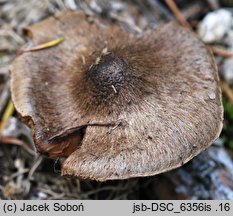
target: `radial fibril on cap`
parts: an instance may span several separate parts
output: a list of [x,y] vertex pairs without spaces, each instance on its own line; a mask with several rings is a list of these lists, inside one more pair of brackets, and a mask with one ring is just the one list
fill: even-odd
[[208,147],[219,136],[222,126],[223,111],[217,71],[213,58],[204,45],[194,34],[180,27],[174,23],[167,24],[140,37],[136,37],[127,33],[115,26],[96,24],[103,21],[92,22],[82,13],[68,12],[48,19],[29,28],[32,36],[29,46],[40,44],[55,38],[64,37],[66,41],[54,47],[36,52],[24,53],[18,57],[13,64],[12,77],[12,97],[16,108],[22,119],[32,127],[35,141],[38,151],[51,157],[67,157],[63,164],[62,174],[76,176],[86,179],[94,179],[102,181],[109,179],[123,179],[132,177],[154,175],[180,166]]

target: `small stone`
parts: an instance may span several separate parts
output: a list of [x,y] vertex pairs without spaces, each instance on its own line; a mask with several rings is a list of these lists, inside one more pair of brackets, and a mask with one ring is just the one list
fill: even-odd
[[213,42],[217,42],[221,40],[225,34],[229,31],[232,25],[232,14],[228,10],[222,9],[220,9],[213,12],[211,12],[207,14],[199,25],[198,28],[198,33],[200,37],[201,37],[203,41],[209,43]]
[[110,1],[111,7],[114,11],[120,11],[124,10],[127,6],[127,4],[123,2],[118,1],[120,2],[116,1]]
[[231,58],[229,58],[225,60],[223,64],[223,67],[221,73],[222,71],[222,75],[224,79],[227,83],[232,83],[233,81],[233,59]]
[[67,7],[72,10],[76,10],[77,8],[77,4],[76,6],[75,0],[65,0],[64,2],[66,6]]
[[38,192],[38,198],[41,199],[46,199],[48,197],[46,193],[42,192]]

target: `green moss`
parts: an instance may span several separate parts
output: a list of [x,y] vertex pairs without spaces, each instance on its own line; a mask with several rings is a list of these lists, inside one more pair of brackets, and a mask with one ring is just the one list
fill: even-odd
[[225,96],[223,96],[224,115],[224,125],[223,130],[221,136],[221,138],[223,142],[226,147],[232,149],[233,151],[233,105],[227,102],[227,100]]

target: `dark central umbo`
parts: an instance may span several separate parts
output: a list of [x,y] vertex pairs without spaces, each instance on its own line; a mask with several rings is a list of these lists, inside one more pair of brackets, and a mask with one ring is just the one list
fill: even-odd
[[87,80],[92,82],[92,83],[102,96],[105,97],[108,95],[113,93],[117,95],[120,90],[121,85],[122,86],[125,79],[126,74],[127,70],[127,65],[126,61],[111,53],[108,54],[103,56],[96,63],[91,66],[87,73]]

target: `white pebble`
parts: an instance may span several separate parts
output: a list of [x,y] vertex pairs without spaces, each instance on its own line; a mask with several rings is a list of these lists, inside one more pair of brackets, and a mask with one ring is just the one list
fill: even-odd
[[222,75],[224,79],[227,83],[233,83],[233,59],[231,58],[227,59],[226,59],[223,64],[223,67],[221,73],[222,71]]
[[225,34],[229,31],[232,25],[232,13],[224,9],[220,9],[213,12],[208,13],[200,23],[198,27],[198,33],[200,37],[201,37],[203,41],[209,43],[213,42],[217,42],[221,40]]

